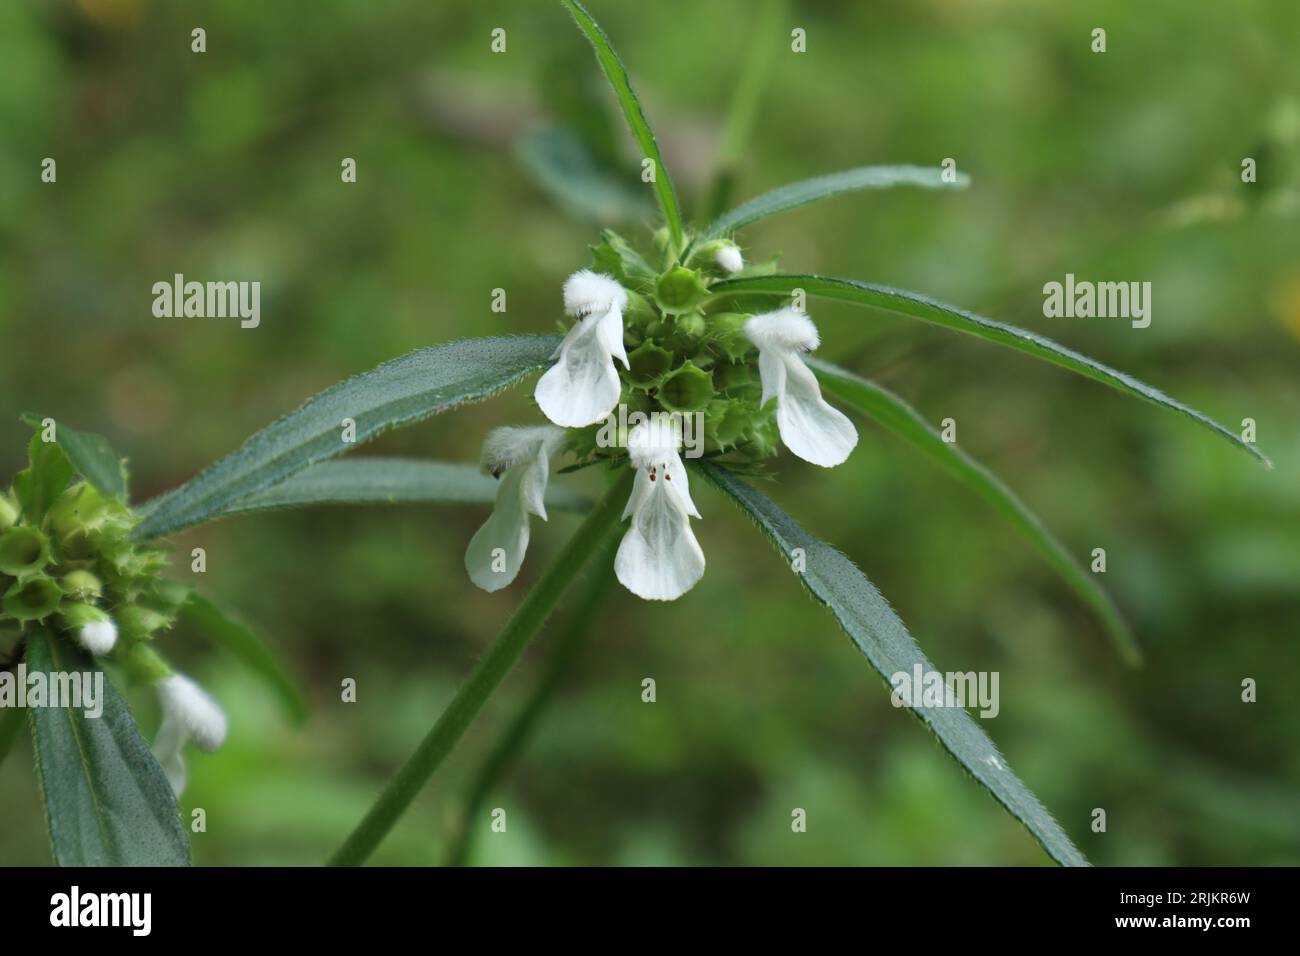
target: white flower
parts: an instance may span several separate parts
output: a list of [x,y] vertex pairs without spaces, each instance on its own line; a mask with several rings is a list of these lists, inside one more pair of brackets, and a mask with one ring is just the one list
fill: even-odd
[[674,600],[693,587],[703,574],[705,567],[704,555],[690,527],[689,518],[700,516],[690,496],[686,469],[679,455],[682,442],[680,423],[675,417],[657,413],[649,421],[636,426],[629,435],[627,445],[633,468],[637,469],[633,490],[622,517],[633,518],[616,554],[615,568],[618,579],[628,590],[647,600]]
[[544,502],[551,456],[557,451],[565,435],[561,428],[543,426],[498,428],[489,434],[483,449],[483,467],[500,480],[493,512],[471,539],[465,555],[465,565],[472,582],[489,593],[505,587],[515,579],[523,561],[530,537],[530,514],[547,520]]
[[537,382],[535,397],[543,413],[555,424],[566,427],[580,427],[592,424],[607,416],[617,403],[621,387],[614,361],[616,357],[629,368],[623,342],[623,314],[628,302],[627,293],[617,281],[607,275],[581,270],[568,277],[563,288],[565,311],[580,319],[570,330],[553,356],[557,361]]
[[156,684],[163,717],[152,749],[175,793],[179,797],[186,785],[186,771],[183,754],[184,744],[191,739],[204,751],[216,751],[224,742],[228,728],[227,719],[219,704],[195,682],[181,674],[172,674]]
[[744,268],[744,261],[740,248],[734,244],[728,244],[720,247],[715,256],[715,260],[719,267],[728,273],[735,273]]
[[102,620],[93,620],[86,623],[77,631],[77,638],[80,644],[90,653],[95,656],[99,656],[109,653],[115,645],[118,635],[117,628],[112,620],[106,618]]
[[777,422],[782,441],[797,456],[818,466],[833,467],[844,462],[857,443],[857,432],[846,416],[823,400],[816,377],[803,361],[800,353],[814,350],[819,344],[817,329],[807,315],[787,306],[774,312],[754,316],[745,323],[745,334],[758,348],[763,404],[775,397]]

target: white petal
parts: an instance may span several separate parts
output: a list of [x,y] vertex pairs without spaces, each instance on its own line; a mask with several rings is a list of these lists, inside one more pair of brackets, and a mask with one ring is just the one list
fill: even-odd
[[689,517],[674,493],[661,478],[652,482],[646,472],[638,471],[633,496],[638,502],[631,524],[620,545],[614,562],[617,578],[631,592],[646,600],[674,600],[693,587],[703,574],[705,567],[704,555],[690,527]]
[[516,578],[525,556],[530,537],[530,525],[524,490],[524,479],[528,466],[518,465],[506,471],[501,479],[493,512],[471,539],[465,554],[465,567],[474,584],[485,591],[494,592],[508,586]]
[[786,390],[787,366],[786,357],[789,353],[769,348],[759,351],[759,370],[762,389],[760,404],[765,405],[770,400],[776,398]]
[[734,244],[721,246],[716,254],[715,259],[720,268],[729,273],[737,272],[744,268],[744,260],[740,249]]
[[187,736],[176,717],[165,712],[152,751],[162,768],[175,796],[179,797],[185,789],[187,777],[183,754],[183,749]]
[[788,305],[776,311],[753,316],[745,323],[744,330],[747,336],[760,350],[775,350],[780,352],[811,351],[817,348],[819,341],[817,330],[810,317]]
[[210,751],[215,750],[224,742],[228,728],[227,719],[219,704],[195,682],[180,674],[174,674],[157,683],[157,689],[165,717],[170,716],[177,722],[181,730],[192,739],[202,749]]
[[[777,395],[776,418],[782,442],[797,456],[811,463],[824,467],[834,467],[845,461],[857,442],[856,429],[844,414],[830,405],[822,398],[817,380],[798,354],[789,353],[781,359],[784,366],[784,386]],[[762,371],[762,356],[760,356],[760,375]]]
[[626,369],[631,367],[624,346],[622,313],[621,309],[610,309],[598,322],[598,334],[604,347],[612,357],[620,360]]
[[626,291],[613,277],[585,269],[574,273],[564,282],[563,293],[565,310],[569,315],[584,317],[590,314],[602,314],[615,310],[621,313],[626,308],[628,299]]
[[600,320],[605,316],[593,314],[583,319],[570,330],[562,344],[556,363],[539,379],[535,391],[535,398],[544,414],[557,425],[565,427],[584,427],[606,418],[616,405],[621,391],[620,381],[609,349],[600,333]]
[[677,457],[682,444],[681,423],[680,416],[670,413],[654,412],[644,421],[632,428],[628,435],[626,444],[633,467],[643,469],[666,462],[669,457]]
[[93,655],[98,656],[109,653],[115,645],[118,635],[117,629],[112,620],[89,621],[81,627],[77,635],[79,641],[84,648]]
[[483,469],[497,477],[508,468],[537,454],[539,448],[544,448],[548,456],[553,455],[565,438],[563,429],[550,425],[535,426],[503,426],[490,432],[484,442],[481,458]]

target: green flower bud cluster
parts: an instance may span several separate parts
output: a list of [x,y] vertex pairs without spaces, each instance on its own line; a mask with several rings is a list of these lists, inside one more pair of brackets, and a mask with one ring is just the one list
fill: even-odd
[[[693,245],[684,261],[677,250],[667,248],[666,230],[655,236],[663,267],[657,268],[619,235],[607,229],[593,250],[593,270],[614,278],[627,290],[629,302],[622,321],[630,369],[618,368],[623,387],[620,400],[630,412],[671,412],[702,415],[706,456],[728,455],[735,465],[750,466],[775,454],[778,438],[773,407],[763,408],[756,349],[743,331],[750,314],[734,311],[734,300],[710,295],[710,286],[729,273],[718,264],[720,250],[734,248],[729,240],[714,240]],[[598,437],[603,424],[581,430],[570,438],[569,447],[583,462],[620,457],[619,448],[604,447]],[[746,274],[773,270],[775,264],[745,270]]]
[[159,577],[169,559],[166,550],[132,540],[131,532],[139,520],[127,505],[75,476],[72,466],[57,445],[41,442],[39,434],[33,441],[30,467],[17,475],[9,492],[0,491],[0,625],[10,623],[25,631],[38,626],[66,634],[73,639],[90,623],[112,621],[118,635],[111,657],[123,665],[131,679],[149,682],[171,673],[148,645],[156,636],[173,625],[189,590]]

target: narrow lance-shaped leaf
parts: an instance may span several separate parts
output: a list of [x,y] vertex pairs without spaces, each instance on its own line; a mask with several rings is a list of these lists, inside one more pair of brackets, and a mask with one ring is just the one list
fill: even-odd
[[[85,707],[30,707],[28,711],[36,755],[36,764],[56,863],[67,866],[189,866],[188,840],[171,787],[137,728],[127,706],[106,676],[102,677],[102,715],[88,718]],[[28,638],[26,662],[29,673],[103,675],[90,658],[68,641],[37,629]]]
[[[334,504],[369,505],[418,503],[491,505],[494,501],[500,483],[469,464],[404,459],[359,457],[320,462],[273,486],[231,503],[223,512],[223,516],[259,511]],[[585,510],[591,500],[565,488],[552,485],[547,491],[546,502],[548,508],[571,511]]]
[[1034,356],[1158,405],[1180,412],[1225,438],[1271,468],[1272,462],[1252,444],[1243,440],[1239,435],[1200,412],[1172,398],[1144,382],[1037,334],[938,301],[917,293],[856,280],[812,275],[770,275],[741,277],[716,283],[709,290],[719,296],[740,295],[768,295],[786,297],[799,288],[807,294],[890,311],[966,333]]
[[948,442],[907,402],[883,387],[827,362],[809,356],[804,359],[814,371],[826,391],[883,426],[930,456],[951,474],[990,503],[1014,523],[1045,556],[1065,582],[1096,611],[1120,654],[1128,663],[1136,665],[1141,659],[1141,653],[1131,630],[1106,592],[1025,504],[999,478],[970,456],[956,443]]
[[721,237],[763,218],[822,199],[847,192],[907,185],[937,189],[961,189],[969,185],[969,177],[962,173],[952,173],[952,181],[945,180],[943,169],[910,165],[887,165],[859,167],[816,177],[779,187],[747,201],[716,219],[704,232],[701,238],[707,240]]
[[[553,336],[517,336],[466,340],[414,352],[323,391],[295,411],[252,436],[232,454],[209,467],[186,484],[142,506],[143,521],[136,529],[137,538],[151,538],[221,516],[234,502],[276,484],[313,463],[333,457],[389,429],[411,424],[469,402],[485,400],[547,364],[560,339]],[[354,442],[344,442],[346,419],[354,430]]]
[[[855,565],[842,554],[809,534],[764,494],[717,465],[699,461],[697,469],[746,513],[788,561],[800,548],[804,569],[798,577],[812,595],[830,610],[852,641],[887,683],[898,673],[913,675],[918,665],[924,675],[939,673],[925,657],[891,606]],[[929,727],[952,756],[1030,831],[1052,858],[1062,865],[1087,866],[1087,861],[1041,803],[1016,776],[988,737],[962,707],[912,706],[911,710]]]
[[181,609],[181,617],[215,644],[224,649],[264,680],[276,694],[289,718],[300,724],[307,716],[306,696],[299,682],[288,673],[268,646],[249,628],[227,614],[213,602],[193,592]]
[[[55,439],[76,471],[99,491],[110,497],[125,501],[127,497],[126,472],[121,458],[116,454],[107,440],[98,434],[79,431],[59,422],[55,422],[54,429]],[[22,416],[24,422],[39,430],[43,427],[41,416],[29,413]]]
[[656,139],[632,86],[626,69],[603,30],[579,0],[561,0],[593,48],[601,68],[614,91],[629,127],[644,158],[653,161],[654,188],[675,248],[681,248],[683,233],[682,216],[672,181],[661,155]]

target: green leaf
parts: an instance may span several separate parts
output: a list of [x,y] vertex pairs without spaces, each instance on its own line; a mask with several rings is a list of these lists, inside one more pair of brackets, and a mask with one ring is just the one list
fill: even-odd
[[943,303],[917,293],[855,280],[814,275],[775,275],[744,277],[715,283],[710,291],[719,295],[749,294],[787,296],[795,289],[802,289],[808,294],[886,310],[959,331],[1017,350],[1060,366],[1129,394],[1186,415],[1249,453],[1271,469],[1272,463],[1268,458],[1234,432],[1200,412],[1173,399],[1152,386],[1037,334]]
[[[190,862],[187,836],[171,788],[135,724],[127,706],[106,676],[103,681],[103,713],[88,719],[81,708],[29,707],[39,782],[44,801],[55,861],[63,866],[186,866]],[[29,636],[26,661],[29,673],[101,673],[88,656],[65,640],[38,629]]]
[[[113,450],[106,438],[94,433],[79,431],[56,421],[55,438],[76,471],[92,485],[107,496],[124,502],[127,497],[127,476],[122,460]],[[41,417],[29,413],[22,416],[24,422],[37,429],[41,428]]]
[[[699,460],[694,467],[743,510],[788,561],[798,548],[803,550],[805,569],[798,577],[817,601],[826,606],[871,665],[888,682],[897,672],[911,674],[919,663],[925,675],[937,671],[922,653],[904,625],[883,596],[847,557],[809,534],[768,497],[717,465]],[[918,706],[910,708],[935,734],[946,750],[1016,818],[1021,821],[1054,860],[1063,865],[1087,866],[1087,861],[1044,807],[1009,768],[990,739],[963,708]]]
[[804,361],[813,369],[825,390],[927,454],[952,475],[985,499],[1022,531],[1043,554],[1065,582],[1096,611],[1121,656],[1133,666],[1141,662],[1141,653],[1131,630],[1106,592],[1074,558],[1033,512],[996,476],[954,443],[946,442],[911,405],[885,388],[830,363],[807,356]]
[[0,765],[4,762],[11,751],[23,724],[23,711],[17,708],[7,707],[0,710]]
[[38,528],[54,500],[66,489],[74,474],[74,469],[66,454],[57,442],[43,442],[39,429],[29,442],[29,467],[15,474],[13,488],[23,515],[24,522]]
[[969,185],[969,177],[958,172],[955,182],[944,182],[942,169],[909,165],[865,166],[816,177],[779,187],[746,202],[719,217],[700,235],[700,241],[720,238],[760,219],[818,200],[846,192],[906,185],[937,189],[961,189]]
[[654,188],[667,225],[674,249],[681,249],[683,234],[682,216],[670,174],[662,158],[656,139],[632,86],[626,69],[603,30],[579,0],[561,0],[594,49],[598,61],[614,92],[643,157],[653,161],[655,174]]
[[[371,458],[359,457],[317,463],[276,485],[234,502],[222,512],[223,516],[256,511],[333,504],[375,505],[416,503],[489,505],[494,502],[499,482],[468,464],[390,458]],[[546,493],[547,507],[565,511],[585,511],[591,500],[564,488],[552,486]]]
[[576,217],[601,224],[614,222],[639,221],[647,217],[651,207],[642,191],[632,189],[625,178],[612,172],[573,131],[562,127],[548,127],[535,130],[521,137],[515,145],[515,153],[521,165],[554,201]]
[[414,352],[324,390],[297,410],[249,438],[238,450],[200,473],[186,484],[146,504],[140,510],[145,517],[134,533],[140,538],[156,537],[222,515],[232,503],[274,485],[316,462],[331,458],[355,446],[342,440],[344,419],[353,420],[357,445],[389,429],[411,424],[469,402],[481,401],[520,381],[527,374],[547,364],[560,339],[552,336],[518,336],[466,340]]
[[306,718],[308,713],[306,695],[298,681],[288,674],[269,647],[248,627],[228,615],[219,607],[197,593],[192,593],[181,609],[179,616],[201,632],[214,644],[228,652],[264,680],[276,694],[289,718],[300,725]]

